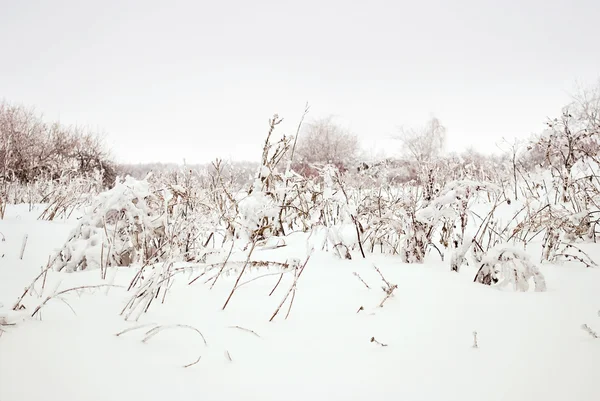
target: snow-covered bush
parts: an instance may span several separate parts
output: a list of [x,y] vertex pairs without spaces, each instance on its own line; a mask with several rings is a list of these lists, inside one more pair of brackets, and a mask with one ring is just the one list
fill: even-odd
[[600,109],[600,92],[591,102],[598,103],[595,107],[594,114],[589,114],[586,107],[590,107],[590,103],[583,104],[575,102],[564,108],[561,117],[550,120],[547,124],[548,128],[541,136],[536,145],[545,151],[545,160],[553,175],[559,184],[560,200],[568,203],[573,195],[573,170],[578,161],[588,157],[593,157],[597,155],[600,149],[600,120],[597,116]]
[[499,188],[493,184],[464,180],[449,182],[432,201],[424,201],[421,207],[414,214],[411,234],[407,239],[404,249],[405,259],[409,262],[421,262],[429,245],[433,245],[434,236],[439,234],[439,243],[446,249],[454,249],[458,254],[453,257],[452,270],[458,270],[458,261],[462,261],[472,241],[468,241],[467,245],[463,246],[466,231],[470,218],[470,207],[472,202],[477,199],[479,194],[485,193],[487,200],[500,198]]
[[489,250],[483,257],[480,269],[475,277],[474,281],[486,285],[497,285],[501,287],[512,284],[513,288],[517,291],[528,291],[531,279],[534,283],[536,291],[546,291],[546,285],[544,277],[536,265],[532,263],[528,255],[524,252],[520,250],[504,246],[500,246]]
[[58,180],[46,181],[50,183],[45,193],[40,193],[36,195],[41,198],[36,203],[48,204],[39,217],[41,219],[50,221],[62,217],[69,218],[75,210],[83,208],[85,206],[89,206],[94,196],[98,195],[103,189],[103,182],[104,178],[101,171],[97,170],[89,174],[81,175],[63,174]]
[[260,165],[256,177],[248,191],[237,199],[237,215],[235,219],[235,233],[236,237],[248,242],[259,240],[263,240],[272,236],[277,236],[283,234],[282,211],[281,207],[285,197],[287,184],[286,175],[278,171],[277,167],[291,147],[293,137],[283,136],[279,141],[273,142],[272,136],[277,126],[282,120],[275,114],[270,121],[270,128],[264,146]]
[[100,194],[91,209],[81,220],[60,252],[55,264],[56,270],[74,271],[115,266],[128,266],[135,263],[143,263],[158,256],[159,251],[165,240],[165,222],[163,208],[159,198],[151,191],[147,180],[139,181],[127,176],[122,183],[118,181],[113,188]]
[[107,150],[100,135],[87,129],[73,126],[66,126],[56,122],[45,122],[42,115],[29,108],[0,101],[0,167],[0,176],[3,180],[25,184],[43,178],[55,180],[61,177],[66,170],[76,175],[88,175],[95,170],[101,172],[105,185],[111,185],[114,181],[114,169]]

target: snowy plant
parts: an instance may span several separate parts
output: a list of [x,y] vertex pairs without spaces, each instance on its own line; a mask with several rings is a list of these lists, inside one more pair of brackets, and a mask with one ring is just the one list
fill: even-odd
[[488,183],[483,183],[465,180],[450,182],[432,201],[425,201],[422,205],[414,214],[413,222],[410,233],[406,241],[404,254],[407,262],[422,262],[429,245],[433,245],[434,235],[439,233],[439,243],[446,249],[451,248],[456,250],[453,255],[452,270],[457,271],[463,261],[471,243],[464,244],[465,231],[469,222],[470,212],[469,208],[473,200],[481,193],[486,193],[489,199],[492,196],[496,197],[499,190],[495,185]]
[[[577,162],[584,157],[596,155],[600,146],[600,124],[597,116],[588,114],[584,108],[585,104],[575,102],[564,108],[561,117],[550,120],[547,124],[548,128],[540,138],[536,145],[545,150],[545,158],[554,176],[560,183],[559,187],[561,197],[560,201],[565,203],[570,201],[573,194],[573,169]],[[593,101],[598,102],[597,98]]]
[[516,291],[528,291],[530,279],[534,281],[535,291],[546,291],[546,285],[544,277],[538,268],[531,262],[529,257],[525,252],[504,246],[500,246],[491,249],[483,256],[480,269],[473,281],[487,285],[497,285],[501,287],[511,284]]
[[467,254],[473,245],[473,240],[467,241],[462,242],[462,244],[458,245],[452,254],[450,263],[451,265],[451,270],[457,272],[460,270],[461,266],[467,263]]
[[590,327],[586,324],[584,324],[580,327],[585,331],[591,336],[596,339],[600,338],[600,336]]
[[165,225],[163,209],[157,196],[151,191],[147,180],[137,180],[127,176],[122,182],[117,182],[113,188],[98,195],[91,209],[81,220],[61,250],[54,266],[59,271],[74,271],[101,268],[112,266],[127,266],[137,263],[142,263],[156,257],[165,239]]
[[255,178],[246,194],[240,194],[240,198],[236,200],[238,213],[234,223],[237,238],[240,238],[247,242],[260,240],[283,234],[282,207],[286,194],[286,174],[278,171],[278,166],[290,149],[293,138],[284,136],[278,141],[274,142],[272,137],[276,127],[282,121],[277,114],[270,121],[269,131],[263,149],[261,163]]
[[[89,205],[93,198],[102,191],[104,178],[100,170],[96,170],[88,174],[84,175],[72,174],[69,172],[63,173],[58,180],[45,181],[48,183],[47,193],[41,193],[37,194],[38,202],[47,204],[43,212],[39,217],[42,220],[47,220],[51,221],[60,217],[69,218],[74,211]],[[37,195],[29,194],[32,198]]]
[[322,212],[320,221],[326,227],[328,240],[336,248],[339,253],[340,247],[346,250],[339,255],[347,259],[351,258],[348,248],[354,248],[357,244],[364,258],[364,252],[362,242],[361,234],[364,230],[360,220],[360,216],[361,212],[356,197],[356,191],[352,191],[346,187],[342,174],[336,166],[329,164],[320,169],[320,173],[322,180],[322,202],[318,207]]

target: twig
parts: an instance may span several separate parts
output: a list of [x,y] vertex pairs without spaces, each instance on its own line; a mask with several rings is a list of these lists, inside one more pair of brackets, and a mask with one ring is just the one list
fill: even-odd
[[[45,289],[45,286],[47,277],[48,269],[44,269],[46,270],[42,270],[43,276],[43,280],[42,284],[41,293],[43,293]],[[47,266],[51,265],[50,264],[50,257],[48,257],[48,262]]]
[[261,336],[254,331],[240,326],[235,325],[237,326],[229,326],[229,328],[233,328],[237,329],[251,333],[257,337],[261,338]]
[[292,294],[289,306],[284,319],[287,320],[291,311],[292,306],[295,298],[296,290],[296,288],[295,285],[292,291]]
[[290,163],[293,162],[293,159],[295,151],[297,140],[304,120],[310,109],[308,102],[305,105],[305,109],[303,114],[299,122],[296,132],[293,145],[291,150]]
[[23,307],[21,303],[25,297],[34,287],[37,281],[44,275],[44,284],[42,288],[43,290],[45,283],[46,279],[45,274],[51,269],[52,265],[59,255],[58,252],[53,259],[48,261],[47,265],[40,273],[31,283],[24,291],[22,295],[18,298],[14,305],[12,309],[16,311],[22,309]]
[[174,324],[170,325],[158,326],[146,332],[146,337],[141,341],[145,343],[150,339],[160,332],[161,332],[167,329],[176,328],[184,328],[192,330],[198,333],[201,337],[205,345],[208,346],[207,342],[203,334],[199,330],[192,326],[180,324]]
[[[286,271],[282,272],[269,273],[259,276],[253,278],[239,284],[236,289],[242,286],[250,283],[256,280],[266,277],[276,275],[281,275],[292,272],[291,269],[290,271]],[[281,276],[280,278],[279,282],[281,280]]]
[[379,305],[379,307],[383,307],[384,303],[391,297],[393,296],[393,292],[398,288],[398,285],[394,284],[386,290],[386,295]]
[[38,305],[30,317],[34,317],[40,310],[43,307],[47,304],[47,302],[54,298],[58,298],[59,296],[72,291],[77,291],[87,289],[92,289],[106,287],[108,286],[113,287],[122,287],[117,285],[103,284],[98,285],[82,286],[66,289],[61,291],[56,293],[56,292],[52,295],[47,297],[42,303],[43,304]]
[[351,217],[354,223],[356,231],[358,244],[359,244],[359,248],[361,252],[362,257],[365,258],[366,258],[362,243],[358,222],[356,218],[352,215],[351,216]]
[[[232,241],[232,245],[228,254],[219,271],[211,285],[210,288],[211,289],[213,288],[228,262],[231,255],[233,251],[235,243],[235,241]],[[191,284],[196,280],[194,280],[189,283],[190,284]]]
[[20,255],[20,260],[23,260],[25,249],[27,244],[28,236],[26,233],[23,239]]
[[153,326],[157,326],[157,324],[151,323],[147,323],[149,324],[144,324],[128,328],[120,332],[115,334],[115,336],[120,336],[129,332],[132,331],[146,327]]
[[192,366],[198,363],[201,359],[201,355],[199,356],[198,357],[196,361],[183,366],[183,368],[187,368]]
[[[188,325],[174,324],[175,325],[159,326],[155,327],[147,332],[146,333],[146,337],[141,341],[145,343],[151,338],[160,332],[166,329],[173,328],[186,328],[194,331],[198,333],[201,337],[206,347],[207,345],[206,340],[202,333],[197,329],[193,327]],[[185,368],[192,366],[198,363],[201,358],[201,354],[195,361],[190,363],[182,366]]]
[[71,310],[73,314],[77,316],[77,314],[70,304],[64,299],[64,298],[60,297],[55,298],[61,301]]
[[[297,276],[295,276],[294,282],[277,308],[269,320],[270,322],[274,319],[289,296],[296,287],[297,283],[297,282],[305,269],[306,266],[312,254],[312,250],[306,260],[300,269],[300,270]],[[290,304],[290,308],[291,310],[291,306]]]
[[585,331],[588,332],[589,335],[596,339],[600,338],[600,336],[592,329],[586,324],[584,324],[580,327]]
[[377,267],[378,266],[374,265],[373,266],[377,272],[378,272],[385,284],[385,286],[381,288],[386,294],[386,295],[379,305],[379,307],[383,307],[384,303],[391,297],[393,296],[393,292],[398,288],[398,284],[392,284],[388,281],[385,278],[381,272]]
[[353,272],[353,275],[357,277],[366,287],[367,289],[371,289],[371,288],[361,277],[357,272]]
[[283,274],[282,272],[279,278],[279,279],[276,284],[272,290],[269,294],[270,297],[274,292],[280,283],[283,277],[284,272]]
[[372,265],[379,274],[382,279],[388,288],[392,286],[385,278],[381,272],[376,265]]
[[226,310],[225,309],[233,295],[237,287],[239,282],[247,267],[254,249],[255,249],[256,244],[256,240],[252,242],[252,246],[249,252],[246,262],[241,270],[235,283],[225,303],[222,308],[222,310]]
[[382,347],[386,347],[389,345],[385,344],[384,344],[378,341],[373,337],[371,337],[370,342],[375,343],[381,346]]
[[586,262],[583,258],[576,255],[567,254],[563,253],[558,253],[560,254],[555,254],[554,257],[555,260],[559,258],[559,257],[563,257],[567,261],[571,262],[569,261],[575,260],[580,262],[586,266],[587,268],[591,268],[597,266],[594,262],[590,263]]

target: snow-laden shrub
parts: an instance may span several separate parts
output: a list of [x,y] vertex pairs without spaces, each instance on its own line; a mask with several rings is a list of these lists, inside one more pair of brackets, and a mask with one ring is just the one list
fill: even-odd
[[462,263],[465,255],[470,245],[463,246],[463,242],[470,215],[470,206],[480,193],[485,193],[488,199],[498,198],[499,188],[493,184],[464,180],[449,182],[436,198],[430,201],[424,201],[416,211],[412,213],[412,223],[403,249],[404,261],[411,263],[423,261],[428,246],[433,243],[435,234],[439,235],[439,243],[446,249],[455,249],[454,261],[452,263],[452,269],[457,271],[459,266],[458,262]]
[[103,268],[111,266],[128,266],[135,263],[142,263],[156,255],[164,240],[165,231],[163,209],[157,196],[151,192],[147,180],[137,180],[128,176],[123,182],[117,182],[113,188],[98,195],[91,210],[83,218],[61,250],[54,266],[56,270],[75,271],[87,269]]
[[594,158],[598,154],[600,147],[600,120],[597,116],[600,105],[600,91],[585,102],[574,102],[563,109],[560,118],[555,118],[547,122],[548,129],[541,135],[538,141],[534,146],[544,151],[546,164],[550,169],[554,178],[560,189],[560,201],[566,203],[571,201],[574,194],[574,172],[577,162],[589,157]]
[[430,243],[430,236],[433,228],[416,219],[412,219],[412,223],[409,227],[403,243],[401,255],[404,262],[407,263],[422,263],[425,258],[428,246]]
[[483,257],[481,266],[474,280],[476,282],[487,285],[497,285],[501,287],[512,284],[515,291],[529,291],[530,280],[534,281],[535,291],[546,291],[546,286],[545,279],[536,265],[531,262],[527,254],[520,250],[504,246],[494,248],[488,251]]
[[282,121],[276,114],[270,121],[270,127],[264,147],[261,162],[256,175],[248,190],[238,193],[234,201],[235,215],[228,223],[234,238],[249,242],[263,241],[271,237],[286,235],[286,232],[299,230],[308,231],[313,225],[311,218],[318,205],[322,194],[315,190],[315,184],[313,180],[306,179],[295,172],[291,168],[292,163],[288,159],[287,166],[283,166],[282,162],[292,150],[293,137],[283,136],[278,140],[273,140],[273,133],[276,127]]
[[38,218],[51,221],[60,217],[69,218],[75,210],[90,205],[90,201],[103,190],[103,182],[104,178],[100,170],[96,170],[88,174],[78,175],[75,173],[70,174],[66,173],[57,180],[50,181],[47,193],[37,195],[41,197],[39,203],[47,203],[47,206]]
[[283,234],[282,206],[285,201],[288,178],[288,174],[280,172],[277,167],[291,147],[293,137],[284,136],[276,142],[272,142],[272,135],[277,126],[282,120],[275,114],[270,121],[270,128],[263,149],[262,159],[255,178],[246,194],[241,194],[236,206],[237,214],[234,223],[236,237],[248,241],[256,241]]
[[463,264],[468,263],[467,254],[473,245],[473,239],[466,240],[461,244],[456,246],[456,249],[452,253],[450,264],[451,266],[451,270],[458,272]]
[[242,238],[245,241],[260,240],[275,236],[280,232],[279,211],[276,198],[264,192],[257,180],[253,186],[252,191],[248,194],[243,195],[238,203],[238,214],[235,220],[237,227],[236,233],[238,238]]
[[228,231],[227,222],[234,218],[236,211],[235,204],[228,199],[230,182],[221,184],[219,180],[223,180],[220,161],[215,161],[213,170],[205,173],[192,170],[182,170],[158,177],[152,175],[149,181],[151,187],[163,206],[165,219],[165,235],[167,243],[161,250],[169,253],[171,259],[175,261],[194,262],[204,262],[209,254],[221,254],[224,239],[228,237]]
[[362,251],[361,234],[364,230],[360,222],[360,213],[356,196],[359,191],[346,189],[341,172],[336,166],[329,164],[318,169],[320,181],[316,188],[316,194],[313,198],[311,210],[311,220],[313,232],[324,233],[322,249],[333,249],[339,257],[346,259],[351,259],[350,249],[357,247]]

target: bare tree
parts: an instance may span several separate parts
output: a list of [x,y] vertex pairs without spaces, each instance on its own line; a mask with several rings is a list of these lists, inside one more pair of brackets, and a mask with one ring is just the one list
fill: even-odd
[[339,167],[343,167],[355,160],[359,149],[359,143],[357,137],[346,129],[334,122],[332,117],[321,118],[305,125],[297,140],[296,151],[296,157],[300,162],[307,163],[324,163],[333,164]]
[[546,123],[548,127],[532,147],[537,147],[545,153],[545,161],[555,176],[560,177],[562,181],[562,200],[567,203],[570,199],[569,188],[571,187],[572,169],[578,161],[589,158],[598,162],[598,155],[600,151],[600,84],[594,88],[584,91],[574,97],[574,101],[562,109],[562,115],[558,118],[551,119]]
[[100,136],[93,132],[75,127],[69,127],[56,123],[47,123],[32,109],[6,103],[0,103],[0,166],[2,166],[2,179],[26,183],[36,179],[41,176],[54,179],[59,177],[66,172],[76,174],[88,174],[96,170],[103,172],[106,185],[112,185],[114,181],[114,169],[110,161],[110,156]]
[[436,157],[440,156],[444,149],[446,141],[446,129],[435,116],[428,121],[425,126],[417,129],[409,128],[401,128],[400,133],[394,137],[402,143],[403,151],[408,156],[412,157],[419,163],[427,163],[433,161]]
[[517,176],[519,171],[518,166],[518,159],[522,145],[522,141],[515,137],[512,142],[509,141],[505,138],[503,138],[501,144],[497,145],[502,151],[507,152],[510,158],[511,167],[513,175],[514,191],[514,199],[518,201],[518,178]]
[[393,138],[401,141],[403,148],[404,156],[414,161],[416,174],[415,179],[421,184],[424,190],[424,199],[428,201],[432,200],[436,192],[439,188],[439,178],[436,178],[436,166],[439,167],[439,163],[436,163],[444,148],[446,139],[446,130],[437,118],[432,118],[424,127],[416,129],[406,128],[402,128],[399,134]]

